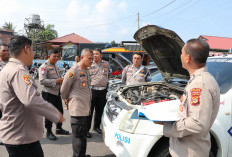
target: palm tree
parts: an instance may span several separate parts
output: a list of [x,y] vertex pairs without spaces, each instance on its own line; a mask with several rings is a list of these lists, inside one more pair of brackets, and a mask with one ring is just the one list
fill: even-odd
[[14,32],[15,32],[15,27],[12,22],[5,22],[3,26],[2,27],[2,28],[10,30]]
[[46,30],[52,33],[56,39],[58,36],[58,32],[53,28],[56,27],[52,24],[48,24],[45,29]]

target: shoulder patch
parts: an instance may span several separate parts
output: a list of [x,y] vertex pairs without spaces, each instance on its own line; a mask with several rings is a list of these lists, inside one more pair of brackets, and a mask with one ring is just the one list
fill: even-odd
[[194,88],[190,90],[191,94],[191,103],[190,101],[191,105],[196,106],[200,105],[200,97],[202,89],[198,88]]
[[71,79],[74,78],[74,73],[73,72],[69,72],[68,76],[70,80]]
[[31,85],[32,84],[32,80],[30,75],[23,75],[23,80],[27,83],[25,84]]

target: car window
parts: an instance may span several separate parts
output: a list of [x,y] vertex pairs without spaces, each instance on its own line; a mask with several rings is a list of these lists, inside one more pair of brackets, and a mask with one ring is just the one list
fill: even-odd
[[208,71],[213,75],[218,83],[218,84],[220,88],[220,92],[223,94],[227,92],[232,86],[232,75],[231,71],[232,67],[232,58],[208,58],[206,66],[208,67]]
[[159,71],[157,71],[151,74],[151,82],[155,82],[164,80],[163,77]]

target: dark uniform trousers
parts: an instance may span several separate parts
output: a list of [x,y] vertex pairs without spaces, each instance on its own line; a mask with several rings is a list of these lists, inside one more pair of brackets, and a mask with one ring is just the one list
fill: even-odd
[[9,157],[44,157],[44,154],[39,141],[36,142],[28,144],[16,145],[11,145],[5,144],[5,146],[9,154]]
[[85,157],[86,150],[87,144],[86,135],[87,137],[88,128],[89,116],[79,116],[77,117],[71,116],[71,124],[73,139],[72,137],[73,153],[73,157]]
[[101,120],[101,119],[103,112],[106,102],[106,97],[107,89],[101,90],[96,90],[92,89],[92,93],[91,108],[91,112],[89,118],[89,122],[88,127],[89,131],[91,127],[92,117],[94,109],[95,108],[94,125],[94,129],[100,128]]
[[[62,101],[60,96],[55,95],[42,91],[42,95],[43,99],[49,102],[55,106],[53,107],[56,107],[62,114],[63,116],[63,110]],[[45,118],[45,128],[49,130],[50,129],[52,128],[52,122],[49,120]],[[57,123],[57,129],[61,129],[62,125],[61,123]]]

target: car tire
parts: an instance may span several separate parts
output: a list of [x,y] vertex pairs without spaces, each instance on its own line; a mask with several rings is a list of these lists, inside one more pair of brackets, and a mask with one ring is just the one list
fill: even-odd
[[[165,144],[162,144],[159,148],[155,150],[151,150],[151,151],[148,156],[149,157],[171,157],[170,153],[169,152],[169,144],[167,143],[163,143]],[[215,156],[212,151],[211,149],[210,152],[209,157],[215,157]]]

